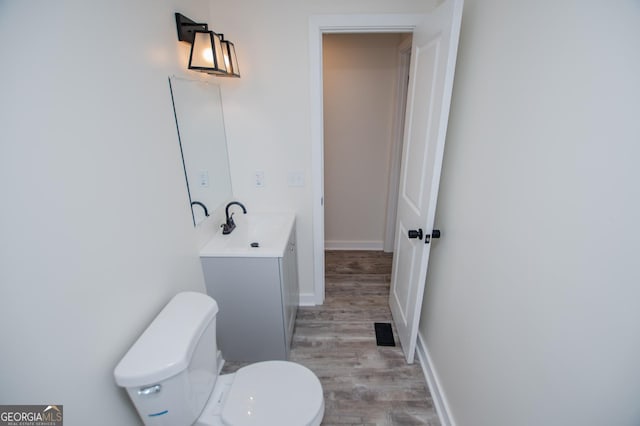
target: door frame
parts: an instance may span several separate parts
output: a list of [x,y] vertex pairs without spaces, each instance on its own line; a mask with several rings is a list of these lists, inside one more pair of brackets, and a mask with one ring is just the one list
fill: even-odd
[[352,14],[347,15],[312,15],[309,19],[309,35],[311,122],[312,164],[313,224],[314,293],[311,300],[301,300],[301,304],[312,304],[321,305],[324,301],[325,294],[324,241],[324,139],[323,128],[324,122],[323,111],[322,39],[324,33],[364,33],[403,32],[412,33],[414,28],[426,19],[424,14]]

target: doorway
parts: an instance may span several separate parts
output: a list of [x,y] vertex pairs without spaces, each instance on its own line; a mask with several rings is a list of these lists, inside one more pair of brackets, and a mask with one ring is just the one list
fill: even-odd
[[393,252],[398,183],[400,169],[411,41],[411,33],[332,33],[323,35],[323,89],[325,250],[367,250]]
[[[322,54],[323,54],[322,42],[324,34],[349,33],[412,33],[413,29],[423,20],[424,15],[330,15],[314,16],[310,18],[310,31],[309,38],[310,44],[311,80],[311,112],[313,183],[314,203],[313,207],[314,259],[314,304],[323,304],[325,288],[324,277],[325,224],[324,183],[324,116]],[[388,204],[390,209],[395,209],[394,202]],[[399,170],[400,159],[398,157],[397,166]],[[399,132],[402,134],[402,125]],[[393,134],[397,134],[396,128]]]

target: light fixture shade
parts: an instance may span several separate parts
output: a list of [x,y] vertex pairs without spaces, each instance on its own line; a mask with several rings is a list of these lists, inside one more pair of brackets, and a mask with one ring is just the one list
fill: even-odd
[[222,40],[221,43],[222,45],[224,58],[228,76],[236,77],[240,77],[239,69],[234,44],[227,40]]
[[225,75],[229,72],[224,59],[223,49],[220,36],[212,31],[195,31],[193,43],[191,49],[188,68],[199,71],[219,75]]

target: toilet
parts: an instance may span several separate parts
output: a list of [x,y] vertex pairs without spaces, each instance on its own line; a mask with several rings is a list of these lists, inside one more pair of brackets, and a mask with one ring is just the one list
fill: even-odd
[[148,426],[195,426],[243,425],[319,426],[324,416],[324,399],[320,381],[309,369],[296,363],[285,361],[269,361],[259,362],[240,368],[235,374],[219,375],[220,362],[216,340],[216,316],[218,309],[216,301],[204,293],[184,292],[176,295],[161,311],[125,355],[114,370],[115,382],[126,389],[144,424]]

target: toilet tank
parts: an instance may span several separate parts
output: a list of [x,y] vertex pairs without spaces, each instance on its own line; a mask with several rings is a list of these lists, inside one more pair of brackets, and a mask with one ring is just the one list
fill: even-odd
[[192,425],[201,413],[215,385],[217,373],[216,315],[218,311],[217,302],[205,294],[193,292],[184,292],[176,295],[163,309],[142,334],[115,368],[114,374],[117,385],[125,388],[145,425],[152,426],[173,426]]

